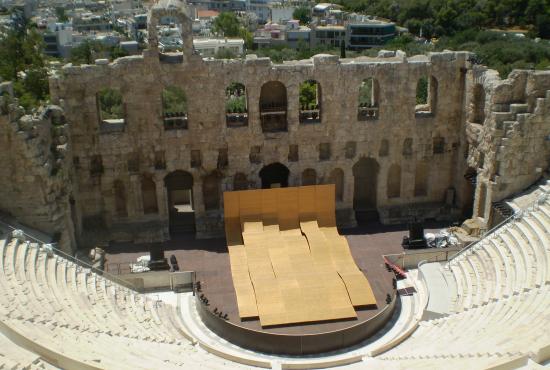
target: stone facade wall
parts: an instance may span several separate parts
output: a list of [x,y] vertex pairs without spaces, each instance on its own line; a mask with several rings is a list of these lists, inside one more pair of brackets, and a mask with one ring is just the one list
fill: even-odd
[[51,235],[57,235],[59,247],[70,252],[76,245],[70,210],[69,197],[71,186],[70,168],[66,163],[65,154],[68,149],[66,126],[60,107],[51,106],[44,108],[34,115],[24,115],[12,94],[0,97],[0,149],[0,176],[3,180],[0,193],[0,209],[5,216],[11,216],[23,223],[36,228]]
[[[409,219],[412,209],[418,209],[419,217],[450,217],[461,200],[459,194],[445,206],[447,192],[462,177],[454,170],[462,158],[460,134],[462,130],[463,96],[468,53],[449,52],[409,58],[400,54],[391,58],[366,58],[340,61],[338,57],[320,55],[305,61],[274,65],[267,59],[227,60],[203,60],[195,56],[185,63],[162,63],[156,53],[150,52],[140,57],[121,58],[111,64],[78,67],[66,66],[50,84],[54,101],[62,106],[69,122],[78,193],[75,198],[84,219],[100,220],[109,229],[119,224],[150,225],[157,231],[144,233],[144,238],[166,239],[168,214],[164,176],[181,169],[192,174],[197,234],[204,236],[219,234],[223,229],[222,209],[205,211],[201,184],[205,176],[215,173],[221,180],[220,191],[233,190],[234,175],[244,172],[251,188],[261,187],[259,171],[266,165],[276,162],[282,163],[290,169],[289,186],[301,185],[302,171],[314,168],[318,183],[327,183],[332,170],[339,168],[344,172],[343,198],[338,204],[340,225],[355,224],[353,209],[354,183],[353,166],[362,158],[373,158],[378,164],[377,207],[383,222],[396,222]],[[260,119],[260,93],[262,84],[277,80],[286,86],[288,127],[286,132],[267,133],[262,131]],[[181,88],[188,97],[188,129],[163,130],[161,91],[171,84]],[[97,92],[106,87],[122,92],[125,109],[125,124],[121,132],[102,131],[96,100]],[[248,109],[248,126],[235,128],[227,126],[225,114],[225,88],[232,82],[240,82],[246,86]],[[306,80],[316,80],[322,88],[321,123],[304,124],[299,122],[299,84]],[[377,120],[358,121],[358,97],[361,81],[374,76],[380,89]],[[433,76],[438,82],[437,102],[431,114],[415,114],[416,83],[421,76]],[[143,174],[153,175],[157,188],[158,214],[144,216],[139,185]],[[121,180],[127,192],[128,215],[121,218],[115,215],[114,180]],[[414,196],[415,172],[419,161],[428,164],[428,188],[426,195]],[[398,197],[388,198],[386,191],[390,165],[399,165],[401,169],[401,190]],[[91,175],[92,157],[101,155],[103,173]],[[228,165],[219,169],[218,160],[220,149],[228,152]],[[201,165],[195,168],[191,166],[191,151],[200,151]],[[298,145],[298,161],[289,161],[289,150],[292,145]],[[330,159],[320,160],[319,149],[330,147]],[[161,168],[154,162],[159,152],[163,153],[166,168]],[[439,152],[434,154],[434,137],[444,142]],[[387,153],[381,150],[384,140],[389,144]],[[251,162],[251,150],[256,152]]]
[[[467,139],[470,147],[467,163],[471,167],[478,169],[477,184],[474,203],[474,217],[478,217],[485,224],[490,222],[492,203],[507,198],[531,185],[541,177],[548,170],[550,155],[550,71],[514,71],[503,81],[495,71],[476,66],[469,73],[467,89],[468,97],[468,112],[466,126]],[[483,122],[471,122],[476,108],[480,103],[485,106]],[[473,91],[476,85],[482,86],[485,93],[485,102],[475,101]]]
[[[223,191],[262,187],[261,170],[276,162],[289,171],[288,186],[337,182],[337,222],[342,226],[356,225],[356,211],[365,211],[356,199],[368,199],[369,212],[374,209],[383,223],[407,222],[412,217],[452,220],[472,216],[482,228],[489,225],[493,202],[509,197],[537,180],[548,169],[550,133],[549,104],[550,72],[515,71],[503,81],[495,71],[471,64],[468,52],[445,52],[407,58],[404,53],[381,53],[379,58],[342,59],[327,55],[275,65],[268,59],[249,56],[244,60],[204,60],[187,48],[179,55],[158,53],[156,35],[151,33],[150,48],[140,56],[123,57],[110,64],[100,59],[95,65],[65,66],[50,79],[50,92],[54,105],[33,116],[23,116],[16,104],[0,104],[0,175],[7,180],[0,191],[0,208],[45,232],[60,233],[66,248],[106,241],[159,241],[169,239],[170,217],[168,184],[174,184],[174,174],[182,174],[191,190],[196,234],[199,238],[223,235]],[[181,127],[166,129],[161,95],[170,85],[182,89],[187,97],[187,114]],[[300,123],[299,87],[305,80],[314,80],[320,85],[320,119]],[[247,115],[242,125],[232,125],[226,119],[226,87],[235,81],[246,87]],[[101,119],[97,94],[106,87],[122,93],[124,120],[110,123]],[[286,103],[277,97],[277,107],[287,119],[283,130],[274,133],[265,129],[266,95],[274,95],[277,84],[285,87]],[[374,77],[377,100],[367,116],[359,114],[359,87],[363,81]],[[188,17],[176,7],[165,11],[158,5],[152,10],[150,29],[154,29],[159,17],[176,14],[187,30]],[[430,81],[428,105],[416,105],[416,87],[421,76]],[[0,91],[13,95],[9,85],[0,84]]]

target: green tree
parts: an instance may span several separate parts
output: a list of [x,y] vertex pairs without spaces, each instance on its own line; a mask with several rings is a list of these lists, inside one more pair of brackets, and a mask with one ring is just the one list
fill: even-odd
[[65,11],[65,9],[61,7],[56,7],[55,9],[57,20],[60,22],[65,22],[69,21],[69,19],[66,14]]
[[112,60],[114,60],[121,57],[127,56],[130,54],[124,49],[123,49],[119,46],[114,46],[110,48],[109,53]]
[[14,92],[20,103],[27,111],[35,106],[48,99],[48,76],[45,58],[43,54],[44,45],[42,37],[34,27],[23,20],[16,23],[14,27],[4,32],[0,32],[0,76],[2,79],[14,82]]
[[122,96],[120,92],[112,89],[103,89],[98,93],[101,113],[101,119],[118,119],[123,118],[123,103]]
[[230,37],[237,37],[241,36],[242,30],[241,32],[242,27],[235,13],[229,12],[222,12],[217,16],[213,22],[212,27],[213,32],[219,36]]
[[305,25],[309,24],[311,21],[311,12],[309,8],[307,7],[299,7],[294,10],[293,15],[293,19],[299,20],[300,24]]
[[306,81],[300,84],[299,91],[299,101],[301,109],[313,109],[317,104],[317,90],[318,84],[314,81]]
[[104,49],[102,44],[97,41],[86,40],[77,46],[72,48],[71,51],[70,62],[76,65],[85,64],[93,64],[95,59],[96,55]]

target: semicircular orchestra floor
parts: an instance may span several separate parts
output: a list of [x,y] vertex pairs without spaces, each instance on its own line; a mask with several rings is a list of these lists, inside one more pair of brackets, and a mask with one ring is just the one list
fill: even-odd
[[[259,320],[241,321],[238,312],[236,298],[231,275],[229,256],[224,238],[214,239],[196,239],[190,235],[180,235],[164,243],[165,257],[176,256],[181,271],[197,271],[197,280],[201,282],[202,293],[208,300],[210,309],[228,315],[228,319],[233,323],[250,329],[263,331],[268,333],[293,334],[314,334],[323,332],[340,330],[368,320],[378,313],[386,304],[386,295],[392,293],[393,288],[392,279],[394,275],[387,270],[383,262],[382,255],[404,252],[401,246],[402,238],[409,233],[405,225],[386,226],[376,223],[366,226],[340,230],[340,234],[345,235],[357,265],[365,274],[371,285],[377,301],[377,308],[357,310],[357,319],[269,328],[262,329]],[[106,266],[124,265],[147,253],[148,244],[117,244],[109,247],[106,254]],[[440,225],[428,225],[435,228]]]

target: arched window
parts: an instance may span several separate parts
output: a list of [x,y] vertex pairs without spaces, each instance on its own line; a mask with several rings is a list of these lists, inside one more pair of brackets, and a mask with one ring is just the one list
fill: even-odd
[[321,91],[320,84],[314,80],[307,80],[300,84],[299,89],[299,104],[300,108],[299,113],[299,119],[300,123],[317,123],[321,122]]
[[473,91],[472,98],[470,106],[470,121],[474,123],[483,124],[485,119],[485,91],[483,85],[479,84],[475,84]]
[[236,173],[234,177],[233,190],[247,190],[248,188],[248,181],[246,175],[243,173],[239,172],[237,173]]
[[169,86],[162,91],[162,105],[164,126],[165,130],[180,129],[188,129],[188,108],[186,95],[180,88],[173,86]]
[[426,162],[419,162],[416,166],[415,176],[414,191],[414,196],[424,196],[428,195],[428,180],[429,168]]
[[331,170],[331,172],[329,178],[329,183],[334,184],[335,186],[335,195],[336,201],[341,201],[343,200],[344,188],[344,173],[342,169],[338,168]]
[[423,76],[418,80],[416,88],[416,100],[415,113],[418,115],[426,115],[435,114],[437,102],[438,88],[438,83],[436,78],[432,76]]
[[125,217],[128,215],[127,210],[127,206],[126,193],[124,183],[120,180],[115,180],[114,185],[115,207],[116,216],[121,217]]
[[358,120],[363,121],[361,120],[377,119],[379,116],[379,85],[377,80],[371,77],[367,79],[363,80],[359,88],[358,109]]
[[219,209],[220,205],[220,176],[216,173],[211,173],[203,178],[202,191],[203,189],[203,198],[205,210],[215,210]]
[[141,182],[141,188],[143,208],[144,214],[151,214],[158,213],[158,207],[156,190],[156,186],[154,181],[151,176],[147,175],[143,175]]
[[309,169],[304,170],[302,174],[302,186],[312,185],[316,185],[317,181],[316,171],[313,169],[309,168]]
[[272,132],[287,131],[287,97],[286,88],[280,81],[271,81],[264,84],[261,89],[260,96],[260,113],[262,128],[263,132]]
[[396,164],[392,164],[389,169],[388,173],[387,182],[387,198],[395,198],[400,197],[401,185],[401,170],[400,166]]
[[101,130],[106,132],[113,131],[121,131],[124,129],[125,117],[125,110],[123,102],[122,94],[117,90],[106,88],[99,91],[97,95],[98,116],[99,116]]
[[247,98],[245,86],[240,83],[232,82],[226,89],[226,123],[228,127],[239,127],[246,126],[248,123]]

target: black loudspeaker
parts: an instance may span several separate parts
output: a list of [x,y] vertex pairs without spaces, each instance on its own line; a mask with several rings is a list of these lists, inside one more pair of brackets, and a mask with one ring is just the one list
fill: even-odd
[[416,222],[411,222],[409,225],[409,239],[412,240],[416,240],[423,239],[424,237],[424,229],[422,223],[418,222],[414,221]]
[[164,256],[164,248],[160,245],[152,245],[150,248],[150,260],[148,266],[150,270],[156,270],[154,271],[163,270],[169,270],[170,268],[167,260]]
[[409,237],[405,236],[403,238],[402,246],[406,249],[416,249],[427,248],[427,243],[424,237],[424,229],[422,223],[415,220],[408,224],[409,233]]

